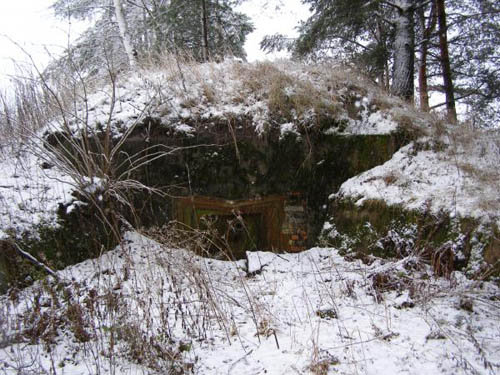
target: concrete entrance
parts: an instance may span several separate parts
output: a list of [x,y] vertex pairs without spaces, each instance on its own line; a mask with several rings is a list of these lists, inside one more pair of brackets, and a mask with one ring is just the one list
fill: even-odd
[[193,230],[204,230],[212,236],[214,245],[228,251],[236,259],[243,258],[246,251],[258,250],[298,252],[306,249],[307,235],[307,223],[305,203],[297,192],[284,195],[275,195],[266,197],[235,201],[199,196],[193,196],[174,198],[174,219]]

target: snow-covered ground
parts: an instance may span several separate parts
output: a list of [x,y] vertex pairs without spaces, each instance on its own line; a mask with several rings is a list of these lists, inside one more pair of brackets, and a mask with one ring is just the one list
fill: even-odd
[[[74,133],[104,128],[109,123],[114,138],[124,137],[147,117],[159,120],[164,128],[194,137],[197,123],[204,128],[218,121],[235,122],[235,126],[241,126],[236,120],[248,121],[258,135],[275,126],[283,134],[293,132],[299,137],[304,133],[304,127],[314,127],[318,116],[324,115],[336,120],[332,124],[343,123],[342,129],[336,126],[322,130],[326,133],[357,134],[386,134],[398,130],[398,123],[393,118],[402,105],[400,101],[383,94],[352,69],[333,65],[310,66],[285,60],[281,61],[248,64],[233,60],[201,64],[190,62],[176,62],[174,56],[166,56],[160,66],[146,67],[136,72],[119,75],[114,84],[104,80],[86,87],[86,96],[76,87],[76,100],[65,98],[70,104],[68,108],[54,110],[54,120],[43,129],[33,132],[33,140],[19,149],[0,149],[0,239],[11,233],[33,232],[40,223],[55,224],[57,209],[60,203],[67,203],[71,196],[73,180],[58,165],[49,169],[41,169],[42,163],[56,159],[41,143],[41,134],[70,130]],[[282,118],[274,112],[282,110]]]
[[38,283],[9,297],[2,297],[0,312],[0,371],[4,374],[166,374],[172,361],[186,373],[203,374],[497,374],[500,370],[500,290],[492,283],[468,280],[461,274],[454,271],[450,280],[434,278],[429,267],[412,257],[396,261],[375,260],[370,265],[357,260],[347,261],[333,249],[312,249],[299,254],[249,253],[249,261],[229,262],[200,258],[185,250],[168,249],[150,239],[133,232],[127,234],[123,245],[95,260],[90,260],[58,272],[63,287],[56,287],[54,283]]
[[[109,123],[114,137],[125,137],[132,128],[148,117],[158,120],[165,129],[194,136],[198,130],[224,120],[239,126],[253,126],[257,135],[274,127],[282,134],[293,133],[298,137],[307,132],[306,127],[315,127],[318,116],[325,115],[333,119],[331,127],[321,129],[324,133],[357,134],[388,134],[408,125],[426,135],[400,150],[387,162],[345,182],[338,192],[331,192],[332,196],[352,198],[360,204],[367,199],[380,199],[389,204],[398,204],[409,209],[430,209],[435,212],[444,211],[452,216],[473,217],[500,225],[500,198],[499,191],[500,137],[499,132],[444,126],[441,132],[434,131],[438,124],[428,116],[417,112],[397,99],[389,96],[368,82],[351,68],[333,65],[308,65],[285,60],[273,62],[247,64],[232,60],[201,64],[178,61],[172,56],[166,56],[159,65],[144,67],[136,72],[119,75],[113,86],[108,82],[93,83],[87,90],[88,96],[82,98],[81,93],[63,114],[67,121],[64,126],[56,118],[38,133],[70,129],[74,133],[103,128]],[[47,151],[38,146],[10,152],[3,151],[0,167],[0,239],[13,231],[17,234],[35,229],[40,222],[54,224],[56,208],[70,197],[72,179],[57,168],[41,169]]]

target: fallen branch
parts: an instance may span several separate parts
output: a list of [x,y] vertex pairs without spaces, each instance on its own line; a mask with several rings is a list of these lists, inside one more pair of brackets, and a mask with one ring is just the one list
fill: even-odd
[[34,256],[25,251],[21,249],[19,245],[15,243],[13,243],[13,247],[24,257],[37,266],[44,269],[47,273],[54,277],[59,282],[59,278],[57,274],[50,268],[45,264],[36,259]]

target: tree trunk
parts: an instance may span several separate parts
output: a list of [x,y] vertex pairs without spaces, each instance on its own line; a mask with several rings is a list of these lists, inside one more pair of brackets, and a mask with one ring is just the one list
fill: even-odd
[[379,70],[379,74],[378,81],[379,85],[388,91],[388,87],[386,84],[388,78],[386,76],[387,71],[386,68],[388,64],[388,60],[386,51],[386,37],[384,28],[382,24],[382,20],[378,20],[377,25],[377,43],[384,46],[384,54],[382,58],[380,58],[380,66],[376,66]]
[[[143,33],[143,40],[142,40],[144,47],[145,45],[148,50],[152,49],[151,48],[149,34],[149,28],[145,28],[144,32]],[[144,7],[142,14],[142,21],[145,26],[147,23],[147,11]]]
[[208,18],[207,13],[206,0],[201,0],[201,15],[202,37],[202,55],[203,61],[207,62],[209,58],[208,45]]
[[385,91],[386,89],[388,93],[390,89],[390,69],[389,62],[390,61],[386,60],[384,69],[385,81]]
[[440,56],[443,80],[446,99],[446,103],[448,118],[451,122],[456,123],[457,121],[457,117],[455,105],[454,90],[449,56],[447,36],[447,27],[445,5],[445,0],[436,0],[436,6],[439,29],[439,36]]
[[121,0],[113,0],[115,15],[119,28],[120,36],[122,40],[129,64],[132,69],[135,69],[137,66],[137,61],[134,49],[133,49],[128,31],[127,25],[122,6]]
[[394,20],[395,26],[394,57],[393,80],[392,93],[405,99],[408,101],[412,101],[414,93],[414,26],[413,15],[414,13],[413,0],[400,0],[398,3],[397,14]]
[[435,28],[437,22],[436,15],[435,3],[433,0],[431,7],[428,24],[425,21],[425,11],[422,7],[419,13],[420,24],[422,31],[422,40],[420,48],[419,75],[419,88],[420,106],[421,110],[427,112],[430,110],[429,101],[428,76],[427,75],[427,61],[429,44],[431,35]]

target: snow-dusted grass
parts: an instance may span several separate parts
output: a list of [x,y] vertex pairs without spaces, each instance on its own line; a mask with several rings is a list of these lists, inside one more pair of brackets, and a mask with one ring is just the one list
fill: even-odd
[[[165,56],[154,64],[145,66],[136,72],[117,76],[114,92],[110,83],[97,84],[86,97],[86,102],[77,102],[76,111],[65,117],[73,132],[78,132],[87,126],[94,128],[112,121],[114,136],[122,135],[131,124],[147,116],[160,120],[163,125],[180,132],[192,133],[197,124],[206,126],[213,122],[243,120],[250,123],[258,134],[285,123],[293,123],[297,127],[309,127],[317,125],[323,117],[346,124],[341,130],[335,126],[322,130],[350,134],[385,134],[395,131],[398,125],[388,107],[406,107],[402,102],[385,94],[379,89],[358,74],[351,68],[329,64],[312,66],[286,60],[272,63],[266,62],[249,64],[231,60],[201,64],[188,61],[180,61],[174,56]],[[60,119],[51,123],[56,129],[62,127]],[[110,116],[111,103],[115,104]],[[380,103],[385,103],[382,109]]]
[[[127,233],[123,245],[95,260],[90,260],[59,272],[61,284],[41,280],[33,286],[0,298],[0,371],[4,374],[144,374],[184,372],[199,374],[291,374],[295,373],[386,374],[390,373],[497,374],[500,366],[499,289],[491,283],[470,281],[455,271],[450,280],[434,278],[430,269],[413,256],[397,261],[376,260],[373,264],[344,260],[335,249],[312,249],[300,254],[249,253],[247,263],[202,259],[184,250],[169,249],[136,233]],[[131,76],[119,76],[115,83],[98,85],[81,101],[69,99],[70,106],[59,107],[68,122],[57,116],[44,130],[64,129],[77,133],[108,126],[114,137],[121,137],[147,116],[156,118],[176,131],[192,135],[198,126],[208,126],[211,121],[246,119],[258,134],[274,127],[283,134],[319,124],[322,115],[333,116],[337,125],[321,131],[349,134],[380,134],[392,132],[401,123],[424,121],[393,97],[385,96],[353,72],[326,66],[309,67],[291,62],[244,64],[232,61],[205,64],[181,63],[168,56],[161,66],[148,67]],[[390,204],[400,204],[410,209],[427,208],[456,215],[499,220],[498,180],[499,150],[498,134],[444,129],[438,137],[421,139],[401,149],[390,161],[346,182],[336,196],[354,197],[360,204],[366,199],[381,199]],[[16,232],[31,231],[41,222],[55,224],[55,209],[69,198],[73,187],[81,189],[86,177],[66,168],[42,169],[43,147],[35,146],[8,156],[5,152],[1,165],[0,239],[12,229]]]
[[333,249],[314,249],[298,254],[249,253],[249,275],[245,261],[229,262],[200,258],[184,250],[173,250],[135,233],[128,233],[122,246],[96,260],[90,260],[59,272],[63,289],[52,283],[40,283],[9,297],[2,297],[0,320],[2,327],[0,361],[3,374],[33,373],[70,374],[166,374],[172,368],[195,374],[378,374],[398,373],[419,374],[496,374],[500,368],[499,289],[491,283],[470,281],[455,271],[449,280],[433,277],[429,268],[414,257],[393,261],[376,260],[368,265],[358,261],[346,261]]

